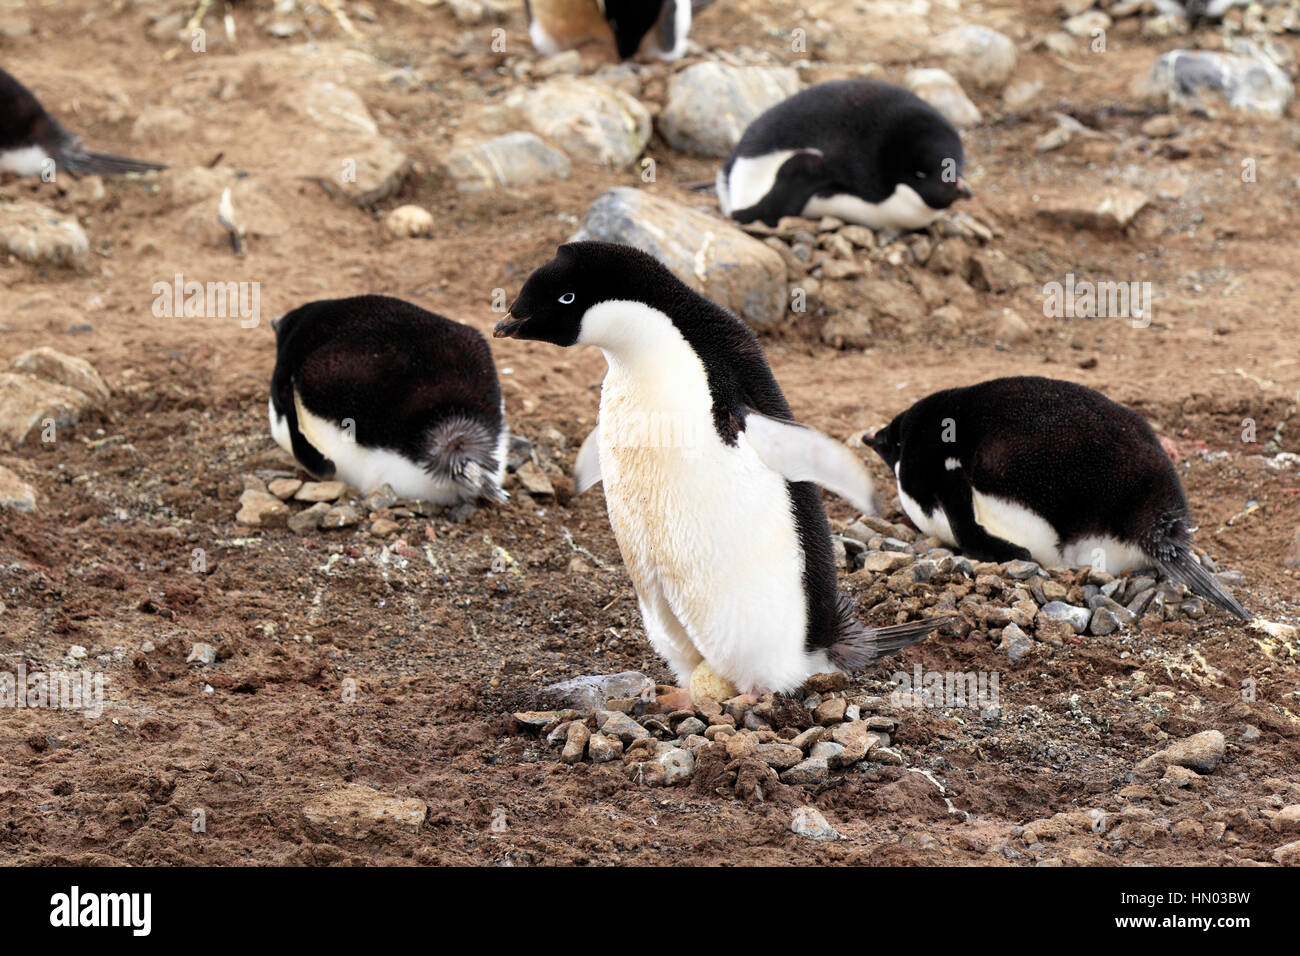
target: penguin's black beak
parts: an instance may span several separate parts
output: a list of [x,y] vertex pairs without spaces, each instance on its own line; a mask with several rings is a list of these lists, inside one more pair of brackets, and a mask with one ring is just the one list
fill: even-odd
[[971,198],[973,194],[967,183],[963,177],[958,177],[956,184],[958,197],[967,199]]
[[493,333],[494,338],[506,338],[513,337],[527,320],[527,317],[518,317],[508,313],[495,327]]

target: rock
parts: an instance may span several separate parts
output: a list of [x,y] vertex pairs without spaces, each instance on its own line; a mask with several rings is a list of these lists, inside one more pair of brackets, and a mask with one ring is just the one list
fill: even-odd
[[476,146],[453,151],[445,161],[446,172],[462,191],[477,191],[499,187],[518,187],[570,177],[571,165],[567,156],[532,133],[522,131],[507,134]]
[[804,784],[821,782],[829,778],[829,765],[825,758],[811,757],[780,773],[780,779],[783,783],[792,784]]
[[434,230],[434,218],[429,211],[420,206],[407,204],[392,209],[385,218],[385,227],[391,235],[397,238],[404,238],[431,235]]
[[75,423],[88,411],[95,407],[95,401],[85,393],[62,384],[39,379],[26,375],[0,372],[0,438],[12,446],[21,445],[32,430],[38,427],[44,429],[47,422],[52,422],[56,429]]
[[1300,832],[1300,805],[1290,805],[1278,811],[1270,821],[1270,825],[1273,830],[1281,833]]
[[1170,114],[1162,114],[1149,119],[1142,124],[1141,131],[1144,135],[1154,138],[1167,138],[1175,135],[1178,131],[1179,126],[1176,117]]
[[654,682],[644,674],[633,670],[610,674],[583,675],[544,687],[542,693],[555,696],[564,702],[578,709],[592,711],[604,708],[609,698],[637,698],[654,689]]
[[110,390],[92,365],[86,360],[68,355],[45,346],[25,351],[15,358],[13,366],[16,370],[78,390],[99,404],[107,402],[111,396]]
[[644,151],[651,135],[651,117],[639,101],[618,89],[588,80],[569,77],[556,77],[536,86],[516,90],[507,97],[506,106],[513,111],[538,135],[556,144],[570,156],[583,162],[615,168],[623,168],[632,164]]
[[277,477],[268,482],[267,491],[282,500],[288,500],[305,484],[301,479],[282,477]]
[[591,735],[584,721],[574,720],[568,726],[565,743],[561,753],[561,761],[565,763],[575,763],[581,761],[586,752],[587,745]]
[[548,476],[533,462],[529,461],[520,466],[516,473],[522,487],[531,495],[548,497],[554,495],[554,487]]
[[551,710],[545,711],[536,711],[514,712],[512,716],[518,721],[526,726],[539,730],[556,721],[560,715],[561,711]]
[[1233,110],[1275,117],[1281,117],[1294,94],[1294,87],[1287,74],[1262,54],[1243,55],[1201,50],[1173,50],[1161,56],[1146,79],[1139,84],[1138,92],[1154,101],[1174,106],[1206,108],[1207,95],[1222,99]]
[[331,509],[329,504],[321,502],[288,517],[287,524],[288,528],[299,535],[306,534],[321,528],[323,520]]
[[981,113],[953,76],[943,69],[914,69],[905,74],[903,85],[940,112],[958,129],[974,127],[982,121]]
[[419,831],[427,815],[427,806],[417,799],[403,798],[381,792],[360,784],[353,783],[314,798],[302,807],[301,813],[303,821],[307,826],[335,837],[350,839],[364,839],[372,834],[413,835]]
[[1300,865],[1300,841],[1296,841],[1278,847],[1272,851],[1271,855],[1274,861],[1282,865],[1291,866],[1295,866]]
[[324,529],[338,529],[355,526],[360,523],[362,516],[356,509],[349,505],[336,505],[329,508],[321,519],[320,526]]
[[326,502],[335,501],[343,496],[347,490],[347,486],[345,482],[335,480],[319,482],[311,481],[303,483],[293,496],[295,500],[309,502]]
[[90,263],[88,239],[77,220],[35,203],[21,201],[14,203],[0,203],[0,242],[15,257],[38,266],[63,266],[88,270]]
[[1003,309],[995,324],[994,333],[995,342],[1006,344],[1020,344],[1033,338],[1033,330],[1029,323],[1018,313],[1010,309]]
[[1115,632],[1120,627],[1120,620],[1114,611],[1106,607],[1098,607],[1093,613],[1089,630],[1091,634],[1098,636],[1104,636]]
[[658,762],[664,769],[664,786],[671,786],[681,783],[689,782],[695,771],[695,759],[693,754],[686,750],[679,748],[671,748],[658,757]]
[[900,552],[870,551],[864,555],[861,565],[862,570],[873,573],[888,573],[911,564],[915,558],[910,554]]
[[588,742],[588,753],[592,761],[596,763],[604,763],[620,758],[623,752],[623,744],[619,738],[600,733],[592,734]]
[[821,740],[811,746],[807,752],[810,757],[826,759],[829,765],[839,766],[839,760],[847,748],[843,745],[833,741]]
[[409,167],[409,157],[391,141],[382,135],[362,98],[354,90],[330,80],[309,77],[305,82],[286,85],[282,91],[281,101],[296,118],[284,132],[293,149],[285,158],[285,172],[296,165],[332,195],[361,206],[369,206],[393,193],[401,183]]
[[369,530],[371,534],[377,537],[387,537],[401,530],[401,525],[396,521],[385,518],[379,518],[372,522]]
[[0,466],[0,509],[7,509],[23,513],[33,513],[36,508],[36,492],[33,486],[20,479],[18,475],[4,466]]
[[795,809],[790,826],[791,831],[798,835],[821,841],[835,840],[839,838],[839,834],[816,808],[809,806],[804,806]]
[[1042,93],[1045,84],[1040,80],[1026,80],[1008,85],[1002,94],[1002,100],[1005,106],[1010,109],[1019,109],[1028,105]]
[[994,30],[979,25],[965,25],[950,30],[936,37],[931,44],[931,53],[941,58],[949,71],[963,86],[996,91],[1001,89],[1011,77],[1016,67],[1017,57],[1015,45],[1010,38]]
[[598,728],[602,734],[619,738],[625,746],[630,745],[634,740],[649,737],[649,732],[636,721],[627,715],[616,711],[608,712],[598,712],[598,720],[601,715],[605,717]]
[[380,511],[384,509],[393,507],[399,500],[397,495],[390,484],[385,483],[379,487],[369,492],[364,499],[364,505],[368,511]]
[[1093,612],[1089,609],[1068,604],[1061,601],[1052,601],[1042,607],[1039,613],[1039,618],[1049,621],[1061,621],[1069,624],[1076,634],[1083,634],[1087,629]]
[[1042,197],[1037,211],[1039,215],[1082,228],[1098,230],[1123,230],[1149,201],[1149,197],[1141,191],[1124,187],[1112,187],[1096,193],[1084,194],[1073,193]]
[[748,755],[763,762],[779,771],[787,769],[801,762],[804,758],[803,751],[799,748],[789,744],[773,743],[755,745],[750,751]]
[[831,672],[811,675],[804,683],[804,691],[809,694],[816,693],[822,694],[844,690],[848,685],[848,675],[843,672]]
[[217,648],[205,643],[194,643],[186,659],[186,663],[198,663],[210,666],[216,663]]
[[1003,628],[1001,641],[997,649],[999,653],[1004,653],[1013,664],[1018,662],[1033,650],[1033,641],[1023,630],[1014,623],[1010,623]]
[[851,765],[863,759],[876,747],[881,745],[882,737],[878,733],[868,730],[864,722],[858,722],[837,724],[831,731],[831,739],[845,748],[843,752],[829,762],[833,766],[842,767]]
[[1224,755],[1226,742],[1223,734],[1217,730],[1208,730],[1177,741],[1166,749],[1169,762],[1205,773],[1213,772]]
[[995,294],[1009,293],[1033,283],[1033,274],[1024,266],[1006,256],[1001,250],[982,248],[970,253],[970,272],[971,282],[976,288],[985,289]]
[[847,701],[842,698],[831,698],[820,703],[814,710],[814,718],[820,725],[830,725],[843,721],[847,707]]
[[254,527],[281,527],[285,525],[290,514],[290,507],[275,496],[266,492],[251,489],[243,492],[240,498],[240,507],[236,515],[237,523]]
[[692,65],[673,75],[668,85],[667,100],[657,125],[667,143],[676,149],[690,154],[723,158],[728,156],[751,122],[765,111],[798,92],[800,83],[797,72],[790,68],[738,67],[716,62],[703,62]]
[[1086,10],[1088,11],[1070,17],[1063,22],[1063,29],[1070,35],[1084,39],[1090,39],[1099,31],[1105,32],[1112,24],[1111,17],[1099,10]]
[[671,269],[687,285],[716,302],[730,309],[757,331],[773,328],[787,313],[786,266],[780,255],[735,227],[706,214],[632,187],[617,187],[602,193],[589,209],[575,240],[594,239],[631,245],[650,253]]

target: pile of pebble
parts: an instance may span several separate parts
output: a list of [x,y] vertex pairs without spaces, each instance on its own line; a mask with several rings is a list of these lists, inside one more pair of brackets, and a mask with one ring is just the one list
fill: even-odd
[[639,697],[611,698],[593,711],[575,709],[517,712],[513,717],[559,749],[562,762],[620,763],[631,779],[650,786],[672,786],[692,780],[698,760],[706,750],[730,762],[749,760],[769,769],[767,775],[788,784],[817,784],[860,764],[903,765],[903,755],[889,744],[900,723],[889,698],[846,692],[848,677],[840,672],[811,676],[799,696],[767,694],[751,705],[739,699],[723,703],[705,699],[686,709],[666,711],[651,692]]
[[[869,591],[858,602],[872,607],[894,596],[909,613],[920,616],[926,608],[961,615],[955,626],[963,634],[980,630],[1014,663],[1032,651],[1034,639],[1057,646],[1080,635],[1106,636],[1145,617],[1157,621],[1202,619],[1209,611],[1204,600],[1152,569],[1118,577],[1098,568],[1043,568],[1033,561],[979,562],[954,553],[937,538],[924,536],[906,525],[867,515],[844,528],[834,539],[840,566],[854,570],[847,581],[861,580]],[[1241,573],[1220,571],[1209,557],[1201,554],[1202,564],[1230,588],[1244,583]]]

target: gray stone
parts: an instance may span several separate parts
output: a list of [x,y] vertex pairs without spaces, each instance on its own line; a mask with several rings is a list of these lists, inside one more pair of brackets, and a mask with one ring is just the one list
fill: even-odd
[[287,522],[288,528],[299,535],[306,534],[321,528],[323,520],[332,507],[328,503],[320,502],[313,505],[288,517]]
[[750,752],[750,756],[763,762],[779,771],[787,769],[799,763],[804,759],[802,749],[789,744],[770,743],[756,745]]
[[790,68],[738,67],[715,62],[701,62],[674,74],[669,83],[666,103],[657,124],[665,140],[676,149],[691,154],[721,158],[728,156],[751,122],[765,111],[799,91],[800,84],[797,72]]
[[772,329],[786,313],[786,266],[780,255],[735,227],[706,214],[632,187],[615,187],[600,195],[589,209],[575,240],[593,239],[632,245],[649,253],[669,267],[682,281],[708,298],[730,309],[756,330]]
[[1059,601],[1052,601],[1041,608],[1040,615],[1050,621],[1063,621],[1069,624],[1077,635],[1084,633],[1087,629],[1093,612],[1088,609],[1072,605]]
[[479,191],[502,186],[516,187],[570,177],[571,165],[567,156],[530,132],[513,132],[473,147],[456,150],[449,154],[444,164],[448,175],[462,191]]
[[811,757],[780,773],[780,781],[789,784],[797,784],[816,783],[826,780],[829,776],[829,766],[826,758],[816,757]]
[[588,742],[588,754],[593,762],[602,763],[616,759],[623,754],[623,743],[618,737],[597,733],[591,736]]
[[1019,627],[1013,623],[1009,623],[1003,628],[1001,641],[998,647],[999,652],[1005,654],[1012,663],[1017,663],[1033,650],[1033,643],[1030,637]]
[[0,509],[7,509],[23,513],[33,513],[36,508],[36,492],[33,486],[24,481],[16,474],[5,466],[0,466]]
[[330,80],[310,79],[285,88],[280,101],[298,117],[283,133],[294,149],[285,161],[286,170],[299,166],[331,195],[367,207],[393,193],[400,184],[409,167],[409,157],[391,141],[382,135],[363,100],[354,90]]
[[609,698],[630,698],[637,697],[648,691],[653,691],[654,681],[639,672],[631,671],[611,674],[583,675],[544,687],[542,693],[554,696],[576,708],[587,710],[603,709]]
[[1207,95],[1222,100],[1233,110],[1275,117],[1281,117],[1294,94],[1294,87],[1286,73],[1262,54],[1244,55],[1201,50],[1173,50],[1160,57],[1140,91],[1156,101],[1182,107],[1205,107]]
[[989,28],[976,25],[965,25],[950,30],[936,37],[931,44],[931,52],[942,59],[948,70],[963,86],[997,91],[1002,88],[1011,77],[1016,67],[1017,55],[1013,41],[1005,35]]
[[1119,628],[1120,622],[1115,612],[1106,607],[1098,607],[1093,613],[1089,629],[1090,633],[1097,636],[1104,636],[1115,632]]
[[649,732],[629,716],[620,712],[598,712],[598,719],[603,715],[604,720],[600,724],[599,729],[602,734],[618,737],[625,746],[631,744],[634,740],[650,736]]
[[1124,229],[1149,202],[1149,197],[1140,190],[1123,187],[1112,187],[1093,192],[1072,192],[1043,196],[1038,206],[1037,214],[1078,227],[1103,231]]
[[1024,560],[1014,560],[1005,563],[1004,570],[1008,577],[1018,580],[1026,580],[1040,574],[1040,567],[1036,562]]
[[791,831],[798,835],[821,841],[835,840],[839,838],[839,834],[816,808],[809,806],[795,808],[790,827]]
[[949,120],[955,127],[962,129],[977,126],[982,120],[981,113],[952,75],[945,70],[937,69],[916,69],[908,72],[904,78],[904,86],[931,105]]
[[658,761],[664,768],[664,785],[668,786],[688,782],[695,772],[695,759],[693,753],[680,748],[671,748],[658,757]]
[[1212,772],[1224,756],[1226,743],[1224,734],[1217,730],[1207,730],[1177,741],[1165,749],[1171,763],[1204,773]]
[[557,145],[572,158],[588,163],[614,168],[624,168],[632,164],[644,151],[651,135],[651,117],[639,101],[618,89],[587,80],[560,76],[533,87],[517,90],[507,97],[506,106],[517,114],[536,134]]

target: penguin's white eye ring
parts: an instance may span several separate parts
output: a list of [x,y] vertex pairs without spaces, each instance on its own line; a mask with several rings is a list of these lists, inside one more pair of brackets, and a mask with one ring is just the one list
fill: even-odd
[[575,300],[575,294],[571,291],[560,296],[558,301],[562,304],[572,304]]

